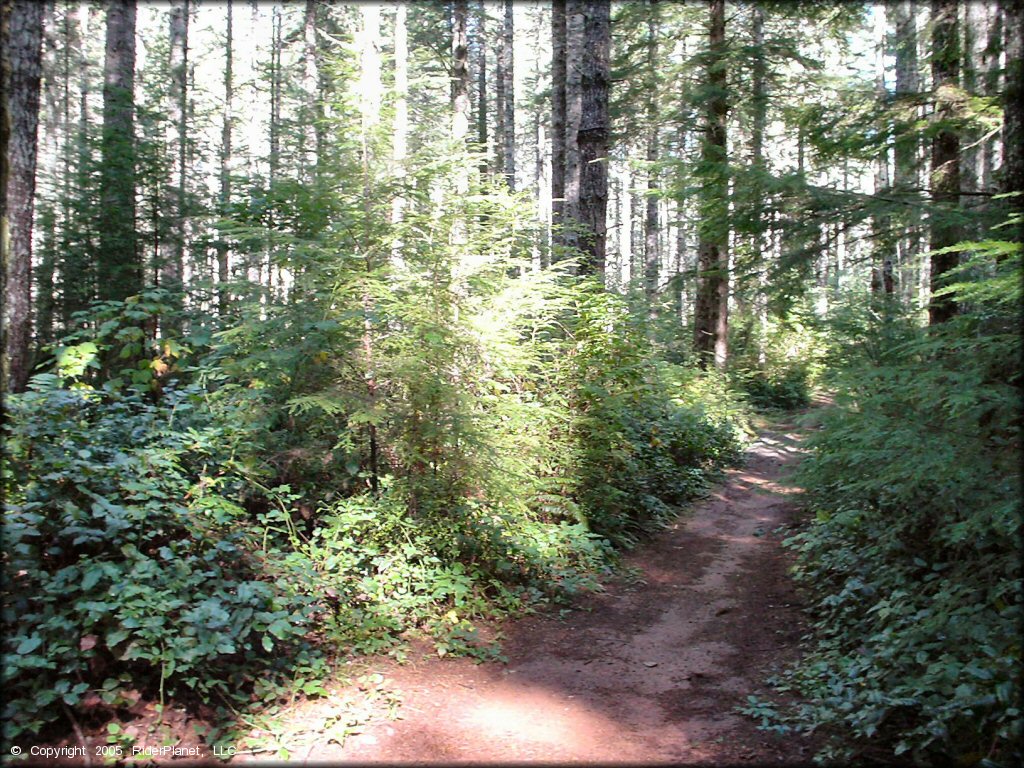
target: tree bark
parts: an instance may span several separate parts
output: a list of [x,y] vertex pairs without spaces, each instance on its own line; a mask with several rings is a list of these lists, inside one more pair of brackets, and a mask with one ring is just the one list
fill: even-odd
[[[406,162],[408,151],[408,46],[407,7],[406,3],[399,3],[396,8],[394,40],[394,74],[395,108],[393,122],[393,134],[392,157],[396,179],[401,187],[406,177]],[[406,200],[400,188],[393,200],[391,217],[392,225],[398,225],[403,221],[406,204]],[[402,242],[396,237],[392,250],[392,263],[397,266],[402,264]]]
[[467,0],[454,0],[451,47],[452,63],[451,99],[453,112],[452,137],[458,140],[465,140],[468,134],[469,112],[468,30],[467,32],[468,4]]
[[189,10],[187,0],[177,0],[171,3],[169,14],[169,63],[170,85],[167,95],[167,144],[172,154],[169,177],[166,183],[163,204],[165,217],[167,221],[167,231],[161,243],[160,272],[160,284],[173,291],[181,290],[184,258],[185,200],[187,125],[187,58]]
[[37,195],[35,218],[35,226],[40,229],[34,280],[36,291],[34,314],[34,326],[37,343],[41,345],[52,342],[57,292],[55,282],[57,258],[60,251],[58,240],[59,212],[62,207],[58,194],[68,177],[68,166],[61,164],[63,143],[61,137],[66,135],[68,110],[66,99],[69,95],[69,73],[60,65],[66,42],[59,39],[58,16],[55,0],[46,0],[44,9],[43,40],[41,59],[41,115],[42,151],[38,151],[36,176],[47,179],[47,193]]
[[712,360],[718,368],[724,367],[727,359],[729,271],[728,266],[728,222],[727,134],[726,121],[728,110],[725,50],[725,15],[724,0],[709,0],[709,35],[708,64],[706,76],[710,92],[705,115],[705,135],[702,145],[702,164],[705,168],[700,223],[698,227],[698,286],[695,304],[694,339],[699,364],[705,368]]
[[[232,145],[232,104],[234,87],[233,78],[234,59],[233,54],[234,39],[233,24],[233,0],[226,0],[225,64],[224,77],[224,108],[222,126],[220,168],[220,197],[219,201],[220,215],[225,218],[230,214]],[[227,243],[222,236],[218,238],[217,249],[218,271],[218,302],[220,314],[224,315],[228,310],[230,299],[226,285],[230,278],[230,255]]]
[[[1006,74],[1003,103],[1004,109],[1004,120],[1002,136],[1003,158],[1002,192],[1017,193],[1009,199],[1009,205],[1019,215],[1024,215],[1024,17],[1024,11],[1020,3],[1004,0],[1003,8],[1005,37]],[[1024,224],[1017,227],[1018,240],[1024,235]]]
[[566,101],[565,146],[565,182],[563,216],[563,243],[570,250],[577,248],[579,243],[580,195],[581,171],[578,138],[582,112],[582,101],[581,80],[585,24],[584,0],[566,0],[566,71],[565,94]]
[[4,202],[0,214],[0,260],[4,282],[3,341],[3,357],[1,391],[21,392],[27,384],[31,365],[31,270],[37,140],[36,135],[39,109],[43,19],[43,5],[29,0],[7,0],[3,3],[0,36],[2,52],[3,109],[0,141],[3,157],[0,173],[0,198]]
[[515,190],[515,150],[514,63],[513,45],[514,37],[514,21],[512,0],[504,0],[504,15],[499,53],[499,77],[501,93],[498,109],[501,114],[502,168],[509,189]]
[[488,98],[487,83],[487,51],[486,28],[486,11],[484,0],[478,0],[477,11],[477,100],[477,140],[481,154],[478,170],[481,178],[487,177],[489,169],[488,160],[488,117],[487,102]]
[[[873,294],[884,293],[890,296],[894,291],[893,269],[893,255],[896,245],[889,233],[892,226],[891,216],[883,211],[872,218],[873,230],[873,260],[871,282],[871,289]],[[884,58],[885,54],[886,19],[887,12],[884,5],[878,8],[878,25],[876,31],[876,71],[875,84],[876,96],[880,104],[884,104],[888,98],[884,80],[885,68]],[[874,178],[874,191],[876,195],[885,195],[890,193],[891,186],[888,153],[888,147],[882,147],[875,161]]]
[[101,193],[103,212],[100,229],[99,259],[97,265],[98,288],[99,298],[106,300],[121,300],[139,292],[142,287],[142,272],[137,253],[136,216],[136,175],[134,121],[134,86],[136,9],[135,0],[111,0],[107,8],[105,65],[104,70]]
[[[552,106],[551,129],[552,158],[551,163],[551,211],[552,245],[564,243],[560,230],[563,221],[565,189],[566,153],[566,0],[552,0]],[[553,261],[558,255],[553,251]]]
[[648,83],[645,108],[647,125],[646,150],[647,172],[647,191],[644,227],[645,277],[645,293],[650,317],[656,317],[661,254],[659,237],[660,233],[658,210],[658,176],[655,165],[659,158],[659,129],[657,96],[658,90],[658,39],[660,32],[658,0],[650,0],[646,58]]
[[320,119],[318,98],[319,88],[319,70],[317,36],[317,0],[306,0],[303,27],[303,71],[302,82],[305,101],[302,116],[302,138],[303,176],[309,183],[317,178],[317,168],[319,160],[318,150],[318,136]]
[[[934,251],[956,244],[961,238],[960,229],[956,221],[950,219],[957,214],[951,210],[958,207],[960,183],[960,141],[956,129],[943,125],[932,140],[931,155],[932,162],[931,181],[933,204],[941,208],[932,213],[930,231],[931,236],[930,249]],[[953,120],[959,80],[959,45],[958,0],[932,0],[931,11],[932,33],[932,73],[936,106],[935,118],[940,121]],[[946,274],[958,265],[958,256],[954,253],[932,253],[931,260],[929,319],[930,325],[948,321],[956,313],[956,304],[950,296],[937,296],[936,292],[946,285],[948,279]]]
[[581,4],[584,17],[582,64],[580,79],[580,117],[576,140],[579,155],[578,168],[578,204],[569,206],[578,212],[577,219],[580,230],[581,274],[593,274],[604,280],[606,242],[607,182],[607,153],[610,130],[609,119],[610,53],[611,33],[609,0],[587,0]]
[[[900,108],[901,125],[894,142],[893,159],[893,184],[895,194],[909,198],[919,186],[919,131],[911,126],[919,119],[917,99],[920,88],[920,77],[918,69],[916,16],[916,3],[911,0],[898,0],[887,7],[887,13],[891,15],[894,31],[895,84],[894,97]],[[910,219],[897,240],[897,260],[900,265],[900,287],[912,288],[915,260],[921,249],[919,222],[914,214],[910,213]]]

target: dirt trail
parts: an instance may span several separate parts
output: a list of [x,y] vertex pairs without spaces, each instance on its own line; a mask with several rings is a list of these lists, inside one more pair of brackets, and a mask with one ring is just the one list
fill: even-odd
[[504,650],[509,662],[477,664],[471,660],[427,658],[401,666],[387,661],[373,666],[401,696],[400,720],[377,720],[340,744],[320,742],[291,759],[338,762],[651,762],[791,764],[810,760],[811,748],[797,738],[782,739],[761,732],[733,710],[748,694],[763,691],[763,678],[793,658],[801,629],[796,595],[785,573],[789,558],[779,543],[795,509],[794,488],[784,485],[784,477],[799,458],[799,435],[792,424],[777,424],[750,447],[745,465],[735,470],[684,518],[627,558],[632,573],[609,584],[606,592],[592,596],[563,620],[556,615],[533,616],[508,624]]

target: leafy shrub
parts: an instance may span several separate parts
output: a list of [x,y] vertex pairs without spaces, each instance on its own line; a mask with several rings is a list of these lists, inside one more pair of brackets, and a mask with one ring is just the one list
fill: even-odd
[[[675,513],[673,508],[704,490],[709,473],[736,457],[740,445],[732,424],[711,418],[698,403],[686,402],[678,367],[655,365],[640,328],[630,317],[622,300],[607,293],[596,293],[581,303],[573,359],[576,415],[574,429],[580,453],[574,475],[578,478],[578,497],[590,529],[619,545],[632,545],[639,535],[661,526]],[[674,390],[669,370],[675,371],[677,382]]]
[[134,394],[61,389],[55,376],[35,377],[32,391],[8,399],[3,476],[5,499],[3,581],[5,739],[36,732],[63,715],[62,706],[111,712],[123,703],[125,689],[198,697],[201,701],[237,701],[257,677],[271,675],[303,648],[313,604],[291,593],[274,559],[261,550],[260,538],[239,502],[248,481],[234,457],[243,435],[214,419],[204,406],[200,390],[168,388],[159,407]]
[[449,511],[451,518],[446,524],[426,516],[409,517],[399,495],[386,490],[382,497],[359,496],[334,503],[318,515],[319,524],[305,549],[314,565],[318,582],[331,595],[335,610],[325,623],[329,637],[359,652],[373,652],[393,647],[406,630],[423,629],[434,637],[440,653],[455,652],[486,656],[493,652],[489,645],[475,640],[474,619],[518,611],[547,597],[561,599],[596,584],[592,576],[608,561],[608,546],[577,524],[550,524],[504,516],[499,511],[470,503]]
[[783,367],[750,370],[741,372],[736,375],[738,386],[747,396],[750,403],[758,408],[769,408],[792,409],[804,407],[810,403],[810,390],[806,366],[799,363],[792,363]]
[[817,597],[813,612],[816,646],[781,683],[805,700],[777,717],[777,726],[821,730],[834,737],[823,757],[844,760],[879,748],[926,765],[951,758],[969,765],[987,759],[1019,764],[1022,720],[1020,708],[1020,522],[1019,509],[1021,342],[1016,322],[1020,298],[1019,245],[1015,254],[995,263],[979,257],[960,269],[966,281],[952,289],[966,312],[939,327],[913,331],[904,326],[870,335],[894,341],[873,347],[839,378],[835,407],[828,411],[801,473],[816,520],[788,542],[800,554],[796,575]]

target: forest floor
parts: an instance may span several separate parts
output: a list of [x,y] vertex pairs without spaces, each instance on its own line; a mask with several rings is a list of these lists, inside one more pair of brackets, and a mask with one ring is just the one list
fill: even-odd
[[[199,750],[199,761],[322,763],[677,763],[721,765],[809,764],[816,746],[811,739],[765,733],[736,711],[751,694],[766,693],[765,679],[795,659],[804,629],[799,595],[787,572],[792,556],[780,545],[796,522],[799,491],[786,480],[802,456],[800,413],[765,421],[742,466],[726,471],[725,477],[673,524],[626,556],[623,569],[599,591],[580,598],[571,610],[546,611],[484,629],[499,634],[507,662],[438,657],[427,642],[412,645],[403,664],[387,656],[356,660],[347,669],[350,683],[329,686],[329,696],[294,703],[251,721],[252,729],[236,754],[212,753],[189,726],[200,724],[178,708],[167,708],[154,732],[151,711],[140,711],[123,732],[137,743],[171,743]],[[65,744],[105,744],[105,732],[67,740]],[[74,757],[46,764],[81,765]],[[191,760],[162,760],[183,766]]]
[[[801,457],[801,431],[795,415],[769,422],[748,450],[746,460],[673,525],[628,555],[623,571],[600,592],[584,597],[572,612],[546,612],[503,624],[505,663],[436,657],[428,648],[414,649],[405,665],[388,659],[369,664],[359,686],[379,693],[377,712],[341,740],[321,734],[289,759],[331,763],[580,762],[702,763],[716,765],[809,763],[815,745],[799,736],[781,737],[757,730],[755,723],[734,711],[751,694],[765,691],[764,679],[794,659],[803,630],[799,596],[786,572],[792,558],[780,545],[796,520],[798,490],[785,480]],[[310,701],[304,714],[294,713],[311,725],[323,721],[325,702]],[[259,760],[261,755],[239,755],[232,762]],[[352,699],[340,691],[334,701]]]

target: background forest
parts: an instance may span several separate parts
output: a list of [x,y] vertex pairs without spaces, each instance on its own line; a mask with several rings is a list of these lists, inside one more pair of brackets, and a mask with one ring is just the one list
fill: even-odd
[[780,702],[752,699],[747,711],[768,727],[826,733],[824,758],[1020,763],[1020,447],[1021,5],[1010,1],[776,2],[546,2],[288,3],[182,0],[160,4],[3,0],[3,513],[4,741],[116,724],[135,696],[183,702],[219,725],[206,740],[225,739],[237,715],[299,693],[315,697],[346,653],[403,652],[410,631],[431,637],[438,653],[500,657],[474,622],[569,600],[614,568],[619,553],[667,522],[744,448],[753,409],[806,407],[815,388],[830,396],[801,472],[809,520],[792,540],[815,627],[800,665],[778,679]]

